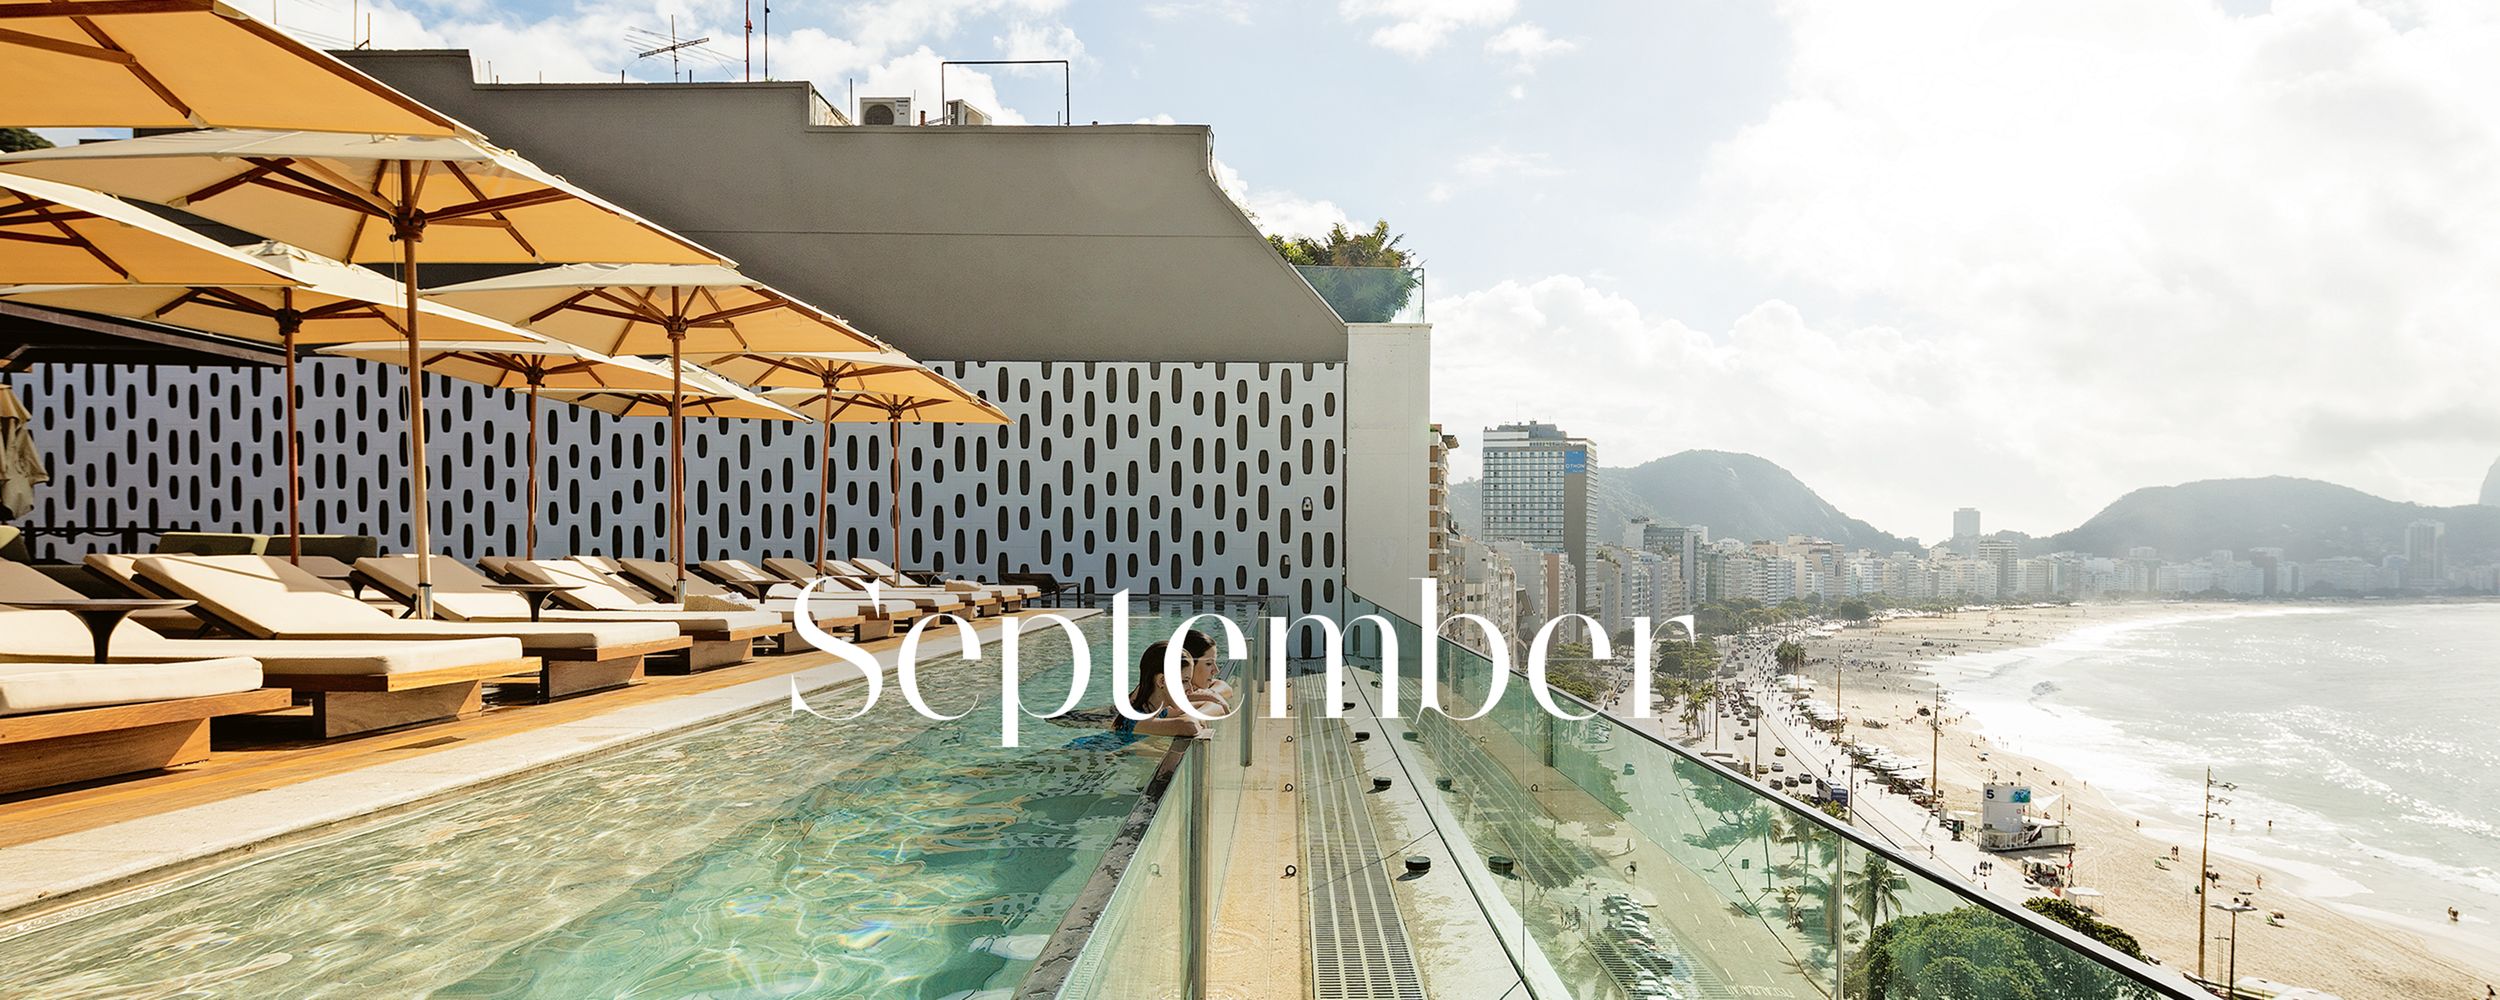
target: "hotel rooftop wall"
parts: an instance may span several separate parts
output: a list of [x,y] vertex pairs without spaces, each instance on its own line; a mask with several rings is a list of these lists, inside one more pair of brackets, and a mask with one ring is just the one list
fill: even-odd
[[887,127],[816,125],[814,89],[806,82],[710,83],[493,84],[476,82],[466,51],[367,51],[336,53],[353,65],[470,124],[541,165],[735,258],[746,272],[843,315],[916,356],[934,360],[1188,362],[1338,362],[1347,357],[1346,326],[1276,254],[1211,174],[1212,129],[1201,125]]

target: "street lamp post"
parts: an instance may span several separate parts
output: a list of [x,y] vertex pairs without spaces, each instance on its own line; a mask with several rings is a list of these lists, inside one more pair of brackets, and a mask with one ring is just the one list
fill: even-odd
[[2238,994],[2236,970],[2236,923],[2239,915],[2258,908],[2241,897],[2234,897],[2229,904],[2212,904],[2212,908],[2228,912],[2231,916],[2229,927],[2227,968],[2225,986],[2227,996],[2236,998]]

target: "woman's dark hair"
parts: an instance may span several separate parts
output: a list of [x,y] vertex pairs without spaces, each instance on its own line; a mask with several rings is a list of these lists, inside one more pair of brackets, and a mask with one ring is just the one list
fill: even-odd
[[1191,658],[1202,656],[1216,647],[1212,638],[1202,631],[1192,629],[1183,636],[1182,645],[1187,655]]
[[1170,644],[1166,642],[1157,642],[1146,648],[1141,659],[1139,678],[1129,697],[1129,705],[1142,711],[1153,694],[1162,683],[1162,665]]

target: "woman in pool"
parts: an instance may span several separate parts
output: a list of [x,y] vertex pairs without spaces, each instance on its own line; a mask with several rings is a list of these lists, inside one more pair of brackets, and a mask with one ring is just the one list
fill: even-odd
[[[1108,750],[1124,748],[1147,736],[1168,736],[1184,738],[1203,738],[1207,733],[1205,724],[1181,711],[1161,667],[1170,644],[1158,642],[1147,648],[1141,660],[1138,681],[1129,696],[1128,703],[1147,718],[1134,720],[1114,707],[1109,713],[1109,732],[1078,738],[1069,744],[1070,748]],[[1185,660],[1184,685],[1188,684]],[[1184,690],[1179,697],[1189,697]]]
[[[1216,643],[1206,633],[1193,629],[1184,635],[1182,643],[1186,661],[1185,669],[1191,697],[1202,712],[1215,715],[1229,714],[1236,696],[1236,688],[1216,676],[1219,666]],[[1161,669],[1158,661],[1154,669]]]

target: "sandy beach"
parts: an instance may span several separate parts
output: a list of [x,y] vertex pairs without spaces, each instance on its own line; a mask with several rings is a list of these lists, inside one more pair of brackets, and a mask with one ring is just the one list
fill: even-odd
[[[2330,873],[2275,870],[2249,860],[2268,833],[2254,817],[2237,825],[2215,824],[2213,865],[2226,892],[2250,891],[2260,909],[2239,919],[2238,974],[2330,991],[2349,1000],[2485,997],[2487,984],[2500,982],[2500,957],[2487,942],[2437,925],[2434,915],[2417,915],[2423,927],[2358,915],[2304,894],[2304,887],[2332,880]],[[2193,891],[2198,831],[2159,827],[2153,819],[2126,814],[2108,798],[2051,762],[2015,752],[2042,748],[1997,746],[1981,738],[1974,721],[1954,706],[1950,676],[1945,681],[1940,777],[1951,810],[1976,809],[1979,784],[1995,776],[2029,781],[2039,795],[2062,794],[2080,847],[2075,853],[2076,883],[2104,892],[2097,905],[2104,918],[2135,935],[2148,953],[2174,968],[2195,970],[2198,907]],[[1817,684],[1813,698],[1829,700],[1837,668],[1852,735],[1922,761],[1931,754],[1931,732],[1916,710],[1938,697],[1931,667],[1945,657],[2041,645],[2084,626],[2232,612],[2224,605],[2102,604],[1906,618],[1808,641],[1807,675]],[[2218,911],[2208,916],[2208,974],[2220,980],[2227,919]],[[2167,861],[2174,845],[2183,860]]]

